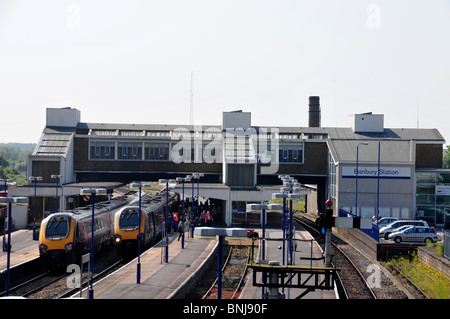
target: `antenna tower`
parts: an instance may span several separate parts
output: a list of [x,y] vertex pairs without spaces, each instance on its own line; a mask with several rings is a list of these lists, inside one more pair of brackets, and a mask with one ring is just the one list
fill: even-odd
[[193,125],[193,114],[194,110],[193,99],[193,71],[191,71],[191,80],[190,97],[190,125]]

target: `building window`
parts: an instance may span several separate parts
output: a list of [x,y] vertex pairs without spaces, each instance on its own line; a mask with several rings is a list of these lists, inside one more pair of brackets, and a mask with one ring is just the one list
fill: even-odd
[[167,143],[145,143],[145,160],[162,160],[166,161],[169,160],[169,144]]
[[91,140],[90,145],[90,159],[92,160],[109,159],[115,159],[115,143],[113,142],[106,142],[100,141],[96,142]]
[[254,187],[254,165],[244,164],[228,164],[228,181],[227,185],[231,187]]
[[416,172],[416,219],[421,219],[426,221],[432,225],[444,225],[450,218],[450,172],[429,171],[431,172]]
[[117,158],[120,160],[142,160],[142,143],[132,142],[119,142],[118,145],[118,154]]
[[282,163],[302,163],[303,161],[303,145],[280,145],[279,148],[279,162]]
[[261,225],[261,221],[260,220],[261,216],[261,212],[247,212],[246,207],[247,204],[257,203],[255,202],[250,202],[252,201],[247,202],[243,201],[232,201],[232,224],[237,225]]
[[121,132],[120,130],[120,135],[123,136],[141,136],[143,135],[143,131],[129,130],[122,130]]
[[98,130],[94,129],[91,131],[91,135],[106,136],[112,136],[116,135],[117,131],[115,130]]

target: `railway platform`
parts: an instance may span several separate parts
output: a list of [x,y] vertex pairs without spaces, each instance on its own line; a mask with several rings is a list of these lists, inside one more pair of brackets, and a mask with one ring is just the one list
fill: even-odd
[[185,239],[185,248],[181,249],[181,241],[177,240],[178,233],[174,232],[169,234],[170,238],[168,264],[163,260],[165,256],[164,247],[161,246],[161,242],[149,249],[141,255],[141,284],[136,284],[136,272],[137,258],[120,269],[102,280],[94,284],[94,299],[161,299],[184,298],[183,292],[187,283],[191,277],[199,274],[196,272],[202,268],[202,264],[212,257],[217,246],[217,240],[196,240],[187,236]]
[[[294,252],[295,266],[303,266],[307,268],[323,268],[324,264],[323,260],[317,259],[323,255],[320,248],[315,241],[308,241],[313,239],[310,234],[303,230],[296,230],[295,235],[295,239],[300,239],[303,241],[296,241],[297,247]],[[280,266],[282,263],[282,242],[275,239],[282,238],[282,231],[279,229],[266,229],[266,236],[267,240],[265,245],[266,249],[266,261],[278,261]],[[334,290],[318,290],[308,292],[303,288],[279,288],[279,293],[283,295],[285,299],[294,299],[303,294],[305,295],[301,299],[336,299],[336,294]],[[241,299],[262,299],[263,293],[263,288],[252,285],[252,280],[250,277],[241,294]],[[256,273],[256,282],[262,282],[261,273]],[[256,230],[261,233],[260,229]],[[313,258],[318,260],[309,259]]]
[[[39,252],[38,248],[39,242],[32,239],[32,235],[33,231],[28,229],[22,229],[12,232],[11,233],[11,246],[10,263],[10,267],[14,267],[18,265],[39,257]],[[7,266],[7,253],[0,249],[0,272],[6,270]],[[3,239],[3,234],[0,238],[0,246],[2,245]]]

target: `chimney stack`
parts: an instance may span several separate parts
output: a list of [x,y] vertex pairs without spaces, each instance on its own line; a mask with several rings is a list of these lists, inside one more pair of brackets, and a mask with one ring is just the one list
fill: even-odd
[[310,96],[309,99],[309,127],[321,127],[321,118],[320,101],[320,97],[318,96]]

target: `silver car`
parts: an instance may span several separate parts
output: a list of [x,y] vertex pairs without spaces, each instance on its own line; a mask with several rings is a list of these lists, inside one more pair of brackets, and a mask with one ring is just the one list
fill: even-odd
[[389,235],[393,232],[392,231],[402,226],[408,225],[415,226],[420,226],[429,227],[428,223],[426,221],[418,220],[399,220],[394,222],[393,222],[381,228],[380,227],[379,233],[380,237],[385,237],[383,238],[387,240]]
[[379,224],[378,225],[378,227],[381,228],[389,224],[398,220],[398,218],[394,217],[383,217],[379,219],[378,218],[378,222],[376,220],[372,223],[375,225]]
[[440,235],[432,227],[416,226],[405,226],[407,227],[402,227],[393,231],[388,237],[388,239],[393,240],[397,243],[401,243],[402,241],[409,242],[436,242],[442,239]]

